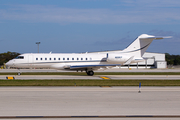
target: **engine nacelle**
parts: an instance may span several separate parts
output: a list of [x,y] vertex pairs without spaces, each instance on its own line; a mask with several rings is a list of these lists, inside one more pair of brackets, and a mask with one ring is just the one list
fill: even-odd
[[109,53],[111,54],[107,54],[107,62],[114,63],[121,63],[121,64],[126,62],[131,56],[124,55],[120,54],[113,54]]

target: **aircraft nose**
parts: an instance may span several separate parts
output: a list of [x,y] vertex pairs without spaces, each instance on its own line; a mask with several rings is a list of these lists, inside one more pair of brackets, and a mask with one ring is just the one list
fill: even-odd
[[9,67],[13,66],[13,61],[11,60],[9,61],[5,64],[5,65]]

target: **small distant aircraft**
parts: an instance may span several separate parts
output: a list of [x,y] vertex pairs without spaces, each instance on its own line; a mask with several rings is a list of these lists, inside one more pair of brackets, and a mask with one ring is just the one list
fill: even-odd
[[128,64],[144,61],[142,57],[145,52],[153,40],[156,39],[171,38],[169,37],[160,37],[144,34],[142,34],[133,41],[128,47],[121,51],[122,50],[110,51],[99,52],[87,53],[71,53],[67,54],[61,53],[30,53],[22,54],[13,59],[6,63],[6,66],[12,67],[23,68],[49,68],[65,70],[86,71],[87,75],[91,76],[95,75],[93,71],[102,68],[104,69],[123,65],[130,65]]

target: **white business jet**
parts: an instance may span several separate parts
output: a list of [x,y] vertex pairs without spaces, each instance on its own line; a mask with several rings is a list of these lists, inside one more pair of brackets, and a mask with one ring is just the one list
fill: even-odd
[[13,59],[6,63],[6,65],[10,67],[25,68],[49,68],[65,70],[86,71],[87,75],[91,75],[90,76],[94,75],[93,71],[102,68],[104,69],[123,65],[130,65],[128,64],[144,61],[142,57],[145,52],[153,40],[156,39],[171,38],[169,37],[158,37],[150,35],[144,34],[142,34],[126,48],[125,49],[121,51],[121,50],[102,52],[84,53],[71,53],[67,54],[59,53],[32,53],[22,54]]

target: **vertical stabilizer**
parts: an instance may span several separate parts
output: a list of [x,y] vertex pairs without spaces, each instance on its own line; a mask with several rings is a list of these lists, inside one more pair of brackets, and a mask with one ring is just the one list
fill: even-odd
[[127,47],[127,48],[122,51],[122,53],[131,54],[131,56],[142,57],[145,52],[151,43],[154,39],[159,39],[168,38],[170,37],[156,37],[151,35],[143,34],[141,35],[134,41],[132,41],[134,42]]

